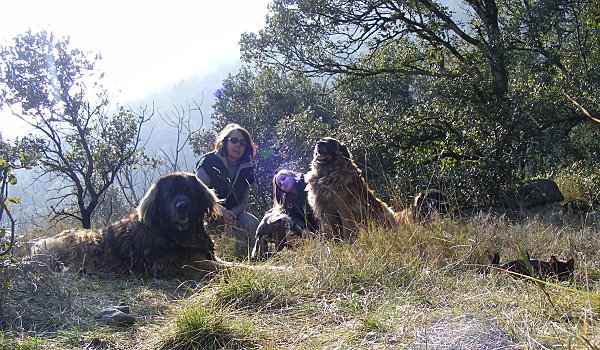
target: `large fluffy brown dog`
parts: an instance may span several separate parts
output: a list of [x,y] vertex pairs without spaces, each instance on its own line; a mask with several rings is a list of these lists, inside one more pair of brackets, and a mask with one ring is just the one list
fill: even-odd
[[199,276],[216,270],[228,264],[215,257],[213,243],[204,228],[204,219],[219,215],[220,211],[215,195],[194,174],[178,172],[163,176],[150,187],[135,211],[102,230],[73,229],[62,232],[56,236],[39,241],[35,247],[35,254],[47,254],[57,259],[63,265],[72,270],[88,272],[102,272],[152,277],[157,276]]
[[346,240],[355,240],[358,226],[367,226],[371,221],[390,227],[397,225],[397,220],[393,211],[382,200],[378,199],[362,177],[361,172],[354,162],[350,153],[345,145],[333,138],[326,137],[317,142],[314,151],[314,157],[311,163],[311,169],[307,175],[307,182],[308,200],[313,209],[315,215],[324,227],[322,231],[326,236],[332,233],[330,238]]

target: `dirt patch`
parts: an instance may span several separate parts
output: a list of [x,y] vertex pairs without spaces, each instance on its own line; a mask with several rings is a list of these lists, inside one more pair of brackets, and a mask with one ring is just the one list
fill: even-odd
[[513,350],[522,349],[523,347],[514,343],[512,339],[508,333],[504,331],[502,325],[496,320],[492,318],[486,319],[479,318],[469,315],[462,315],[454,318],[450,318],[440,319],[434,322],[424,329],[417,331],[415,339],[415,343],[409,349],[427,349],[431,350],[440,349],[451,349],[455,350],[466,349],[476,349]]

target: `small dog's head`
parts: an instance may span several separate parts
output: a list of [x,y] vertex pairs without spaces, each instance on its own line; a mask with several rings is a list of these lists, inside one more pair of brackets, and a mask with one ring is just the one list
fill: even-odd
[[443,215],[448,211],[445,195],[440,191],[436,189],[430,189],[419,193],[415,198],[413,203],[415,219],[417,221],[429,221],[434,219],[439,216]]
[[346,146],[336,139],[329,137],[325,137],[318,141],[315,147],[314,152],[313,163],[324,165],[330,164],[334,162],[340,158],[351,159],[351,155]]
[[574,271],[574,257],[566,261],[558,260],[555,256],[551,256],[548,262],[559,280],[564,281],[568,280],[572,275]]

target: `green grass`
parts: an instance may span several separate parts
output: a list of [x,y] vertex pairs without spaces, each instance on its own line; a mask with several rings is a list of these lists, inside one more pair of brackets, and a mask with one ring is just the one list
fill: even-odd
[[[269,261],[253,264],[254,268],[233,268],[208,281],[110,279],[90,276],[58,275],[20,270],[13,272],[11,289],[3,299],[3,335],[0,344],[5,349],[68,349],[77,348],[100,349],[326,349],[343,348],[395,349],[458,348],[528,348],[596,349],[600,344],[600,296],[598,282],[600,278],[600,230],[565,217],[532,218],[516,224],[483,216],[468,222],[444,220],[425,226],[408,227],[395,231],[374,228],[362,233],[354,245],[320,240],[303,241],[296,248],[282,251]],[[554,255],[562,259],[576,258],[576,273],[572,282],[538,284],[512,278],[502,273],[484,273],[495,251],[499,251],[503,261],[520,257],[520,249],[542,260]],[[132,328],[120,329],[96,323],[92,317],[101,307],[127,302],[138,321]],[[34,293],[31,288],[32,281],[38,287]]]
[[0,333],[0,349],[7,350],[34,350],[42,348],[43,341],[35,337],[30,337],[24,334],[13,334],[8,334]]
[[241,318],[232,317],[237,311],[233,309],[219,308],[213,305],[207,305],[197,302],[189,304],[175,315],[174,328],[170,335],[160,338],[156,348],[168,350],[173,349],[258,349],[263,338],[259,330],[253,324],[246,322]]

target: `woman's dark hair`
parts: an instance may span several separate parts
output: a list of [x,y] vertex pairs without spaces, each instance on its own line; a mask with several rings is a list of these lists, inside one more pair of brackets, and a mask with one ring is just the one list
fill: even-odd
[[257,147],[255,143],[254,143],[250,134],[247,130],[238,124],[234,123],[228,124],[221,130],[216,139],[214,147],[214,151],[222,155],[226,155],[226,146],[229,136],[233,131],[237,130],[241,132],[246,142],[246,146],[244,150],[244,153],[241,158],[242,161],[248,162],[253,160],[256,154]]
[[273,184],[274,202],[274,206],[278,205],[283,206],[284,202],[285,192],[277,184],[277,180],[278,176],[283,175],[290,177],[296,180],[296,184],[299,184],[303,179],[304,174],[302,173],[284,169],[278,171],[278,173],[273,176]]

